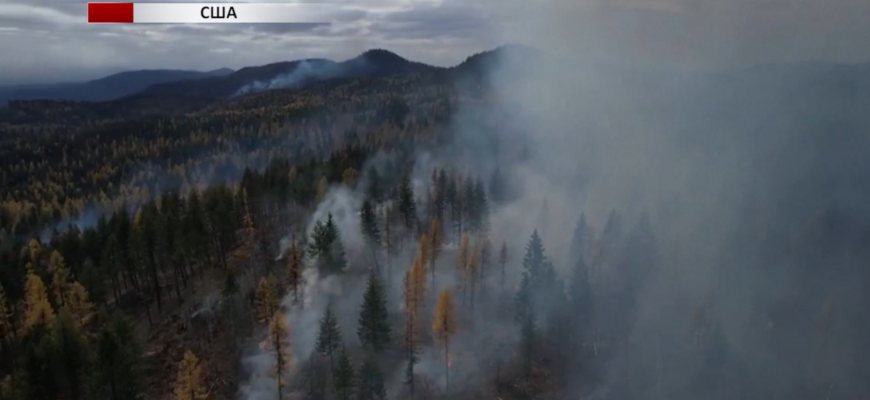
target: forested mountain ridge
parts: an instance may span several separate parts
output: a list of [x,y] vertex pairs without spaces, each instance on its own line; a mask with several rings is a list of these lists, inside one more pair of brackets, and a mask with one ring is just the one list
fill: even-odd
[[219,69],[208,72],[176,70],[142,70],[122,72],[102,78],[80,83],[75,83],[35,85],[3,88],[0,98],[0,105],[4,105],[10,100],[56,100],[79,101],[107,101],[140,92],[154,85],[170,82],[201,79],[226,75],[233,71],[226,69]]
[[454,69],[329,80],[203,102],[184,110],[142,109],[123,101],[101,104],[63,103],[5,120],[1,151],[3,188],[0,318],[5,379],[0,399],[76,399],[197,398],[285,399],[483,398],[624,399],[770,399],[861,398],[870,388],[859,378],[867,369],[847,354],[869,354],[861,314],[866,298],[870,241],[866,149],[870,123],[864,110],[861,67],[830,75],[828,69],[801,71],[787,81],[779,69],[696,76],[604,68],[577,83],[561,79],[565,70],[519,50],[505,69],[498,52],[474,56]]

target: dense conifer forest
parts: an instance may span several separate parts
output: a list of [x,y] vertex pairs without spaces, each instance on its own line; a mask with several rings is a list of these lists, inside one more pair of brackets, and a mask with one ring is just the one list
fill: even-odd
[[[610,136],[610,129],[629,129],[627,109],[612,110],[613,100],[599,98],[592,107],[597,119],[579,124],[538,120],[536,104],[505,97],[505,79],[493,77],[498,65],[487,52],[454,69],[335,80],[173,108],[130,103],[16,102],[0,118],[0,400],[267,399],[855,399],[870,393],[861,357],[869,351],[864,310],[870,224],[851,201],[868,193],[859,189],[842,198],[832,195],[835,187],[867,187],[865,163],[846,169],[834,159],[865,140],[866,118],[844,127],[839,142],[816,152],[823,161],[789,176],[753,158],[755,174],[724,191],[711,193],[722,209],[704,204],[710,174],[689,181],[684,165],[662,163],[642,177],[609,174],[640,159],[626,140],[652,136]],[[691,160],[702,171],[716,171],[732,144],[737,149],[756,132],[735,122],[720,129],[738,132],[732,137],[687,136],[697,123],[664,123],[655,104],[633,111],[647,123],[672,132],[655,140],[675,140],[708,158]],[[782,136],[805,141],[830,122],[819,119],[816,125],[752,141],[780,145]],[[552,132],[601,131],[582,149]],[[512,77],[547,86],[525,67],[511,69]],[[783,145],[786,161],[800,158],[795,146]],[[573,88],[551,93],[559,101],[576,96]],[[621,184],[631,193],[607,197]],[[680,104],[693,113],[701,106],[687,101]],[[644,144],[644,155],[664,147]],[[692,181],[694,192],[675,186]],[[596,177],[608,185],[585,185]]]

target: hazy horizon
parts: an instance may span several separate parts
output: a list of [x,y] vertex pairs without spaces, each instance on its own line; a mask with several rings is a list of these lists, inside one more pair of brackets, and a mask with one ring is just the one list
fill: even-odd
[[[41,83],[88,80],[125,70],[156,69],[209,70],[220,68],[233,68],[313,57],[344,60],[371,48],[386,48],[411,60],[442,66],[457,64],[467,56],[506,43],[523,43],[554,53],[646,68],[710,71],[748,67],[755,65],[803,62],[857,63],[870,62],[870,49],[863,45],[863,38],[870,37],[870,27],[862,23],[870,13],[870,4],[852,0],[786,2],[782,0],[747,1],[740,0],[722,4],[712,1],[658,0],[651,1],[547,0],[526,1],[382,0],[376,3],[351,0],[334,0],[342,7],[331,26],[304,27],[277,24],[181,25],[87,25],[85,3],[14,0],[0,0],[0,50],[16,56],[0,59],[0,84]],[[545,40],[556,37],[572,40]]]

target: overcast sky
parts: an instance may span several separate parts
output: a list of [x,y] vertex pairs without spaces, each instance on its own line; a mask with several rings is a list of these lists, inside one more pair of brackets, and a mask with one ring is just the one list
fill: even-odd
[[369,48],[386,48],[410,59],[438,65],[454,65],[471,54],[509,42],[522,43],[583,58],[646,66],[687,69],[723,69],[763,63],[801,61],[870,62],[870,0],[327,0],[343,4],[344,10],[336,15],[332,26],[304,27],[289,25],[87,25],[85,2],[30,0],[0,0],[0,83],[60,81],[92,78],[123,69],[163,68],[208,70],[222,67],[237,68],[299,58],[325,57],[343,61]]

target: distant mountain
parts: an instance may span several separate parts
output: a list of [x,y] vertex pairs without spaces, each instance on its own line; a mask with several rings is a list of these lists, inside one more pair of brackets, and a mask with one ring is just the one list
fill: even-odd
[[247,67],[226,75],[193,81],[175,82],[156,85],[133,97],[152,97],[181,96],[200,99],[213,99],[229,97],[265,90],[301,87],[309,83],[331,79],[385,76],[412,73],[423,73],[433,71],[440,68],[421,63],[413,62],[387,50],[376,49],[367,51],[356,57],[342,62],[319,58],[274,63],[261,66]]
[[220,69],[207,72],[179,70],[142,70],[122,72],[88,82],[14,86],[0,89],[0,103],[5,103],[10,100],[60,100],[83,101],[105,101],[112,100],[142,91],[153,85],[188,80],[196,80],[211,77],[225,76],[233,71],[228,69]]

